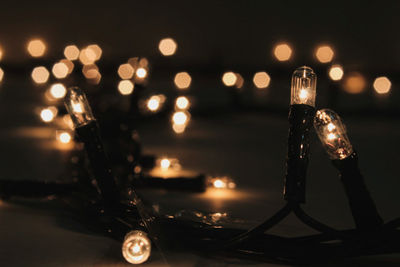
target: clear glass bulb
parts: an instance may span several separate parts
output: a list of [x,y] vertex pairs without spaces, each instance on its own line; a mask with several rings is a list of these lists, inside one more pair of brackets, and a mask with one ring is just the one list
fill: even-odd
[[71,87],[73,88],[69,88],[64,100],[66,108],[72,119],[74,126],[77,127],[87,124],[95,119],[92,113],[91,108],[89,104],[85,94],[80,88],[76,87]]
[[298,104],[303,104],[315,107],[316,87],[317,76],[311,68],[306,66],[302,66],[295,70],[292,76],[291,87],[291,105]]
[[146,233],[137,229],[126,234],[125,239],[123,243],[122,250],[123,257],[130,263],[135,264],[140,264],[146,261],[149,257],[151,253],[151,242]]
[[353,153],[353,149],[346,132],[346,128],[338,114],[331,110],[327,109],[317,110],[314,120],[314,127],[320,140],[324,147],[329,157],[334,160],[339,159],[344,159]]

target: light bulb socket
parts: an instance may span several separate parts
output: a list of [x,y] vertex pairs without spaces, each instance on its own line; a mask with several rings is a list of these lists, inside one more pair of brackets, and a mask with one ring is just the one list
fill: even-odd
[[289,117],[289,121],[288,148],[286,166],[286,174],[284,184],[284,196],[285,200],[298,203],[305,203],[305,190],[306,176],[309,158],[309,134],[310,130],[313,125],[313,120],[315,113],[315,108],[311,106],[303,104],[295,104],[290,106]]
[[346,158],[339,160],[340,159],[332,160],[333,165],[340,171],[340,178],[346,193],[354,220],[357,228],[361,230],[366,230],[377,229],[383,225],[383,221],[378,212],[375,204],[368,190],[363,177],[358,166],[358,156],[356,152],[354,152]]

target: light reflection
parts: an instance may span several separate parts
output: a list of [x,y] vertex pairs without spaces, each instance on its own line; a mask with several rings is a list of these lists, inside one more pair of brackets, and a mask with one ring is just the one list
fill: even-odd
[[278,61],[287,61],[291,58],[292,54],[292,48],[286,43],[281,43],[276,45],[273,52],[275,57]]
[[256,72],[253,78],[253,82],[256,88],[257,87],[259,89],[263,89],[268,87],[270,83],[270,76],[265,72]]
[[180,89],[185,89],[189,88],[190,85],[192,80],[191,76],[186,72],[180,72],[175,75],[174,82],[177,88]]
[[389,92],[391,88],[391,82],[388,78],[383,76],[384,77],[380,77],[376,78],[373,84],[374,90],[379,94],[385,94],[389,93]]
[[329,77],[334,81],[338,81],[342,79],[344,72],[342,66],[336,64],[331,67],[329,71]]
[[40,84],[46,83],[48,79],[50,74],[48,70],[43,66],[39,66],[34,68],[31,74],[31,76],[35,83]]
[[357,94],[363,92],[366,86],[366,81],[364,77],[364,76],[357,72],[352,72],[354,73],[350,73],[346,78],[343,85],[343,89],[348,93],[353,94]]
[[166,39],[162,39],[159,44],[159,50],[163,56],[171,56],[175,54],[177,49],[177,44],[174,39],[170,38],[164,38]]
[[39,57],[43,56],[46,50],[46,46],[44,42],[40,39],[33,39],[28,42],[27,49],[28,53],[33,57]]
[[73,60],[77,60],[79,56],[80,51],[76,45],[69,45],[65,47],[64,51],[64,55],[66,58],[67,59],[73,61]]
[[119,82],[118,87],[118,91],[123,95],[131,95],[134,90],[134,84],[129,80],[123,80]]
[[330,46],[326,45],[318,47],[315,53],[315,55],[318,61],[322,63],[326,63],[331,62],[334,56],[334,52],[332,48]]

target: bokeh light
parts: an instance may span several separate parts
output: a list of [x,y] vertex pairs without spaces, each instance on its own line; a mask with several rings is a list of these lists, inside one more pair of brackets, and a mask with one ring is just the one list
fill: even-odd
[[322,46],[321,46],[316,49],[315,56],[319,62],[324,63],[326,63],[331,62],[334,56],[334,52],[332,48],[330,46],[326,45]]
[[40,84],[46,83],[48,79],[50,74],[48,70],[43,66],[39,66],[34,68],[31,74],[31,76],[35,83]]
[[46,50],[46,46],[44,42],[42,40],[38,39],[33,39],[28,42],[27,49],[28,53],[33,57],[39,57],[43,56]]
[[54,76],[55,77],[59,79],[65,78],[68,74],[69,70],[68,66],[64,63],[62,62],[58,62],[53,65],[52,72]]
[[95,44],[92,44],[86,47],[87,50],[92,52],[93,54],[94,52],[95,58],[94,56],[94,61],[98,61],[101,57],[102,53],[102,50],[99,45]]
[[74,68],[74,63],[70,60],[66,59],[62,59],[61,61],[60,59],[60,62],[66,65],[68,69],[68,74],[71,74]]
[[150,97],[147,102],[147,106],[148,110],[152,111],[153,112],[157,111],[160,108],[161,104],[161,100],[160,96],[156,95]]
[[235,73],[231,72],[225,72],[222,77],[222,81],[226,87],[227,86],[230,87],[235,85],[237,81],[237,75]]
[[188,113],[183,111],[178,111],[173,114],[172,119],[173,123],[177,125],[183,125],[187,124],[187,123],[189,119]]
[[276,45],[273,52],[275,57],[278,61],[287,61],[291,58],[292,54],[292,48],[286,43],[281,43]]
[[79,59],[82,64],[85,65],[93,64],[96,60],[97,57],[95,52],[91,49],[87,48],[85,48],[81,50],[79,55]]
[[98,65],[92,64],[88,65],[84,65],[82,69],[82,72],[86,79],[95,79],[97,78],[99,74],[99,70],[97,66]]
[[191,76],[186,72],[180,72],[175,75],[174,80],[175,86],[179,89],[185,89],[189,88],[190,85],[192,80]]
[[329,70],[329,76],[333,81],[337,81],[341,80],[344,74],[344,72],[342,66],[338,65],[333,65]]
[[182,134],[185,130],[186,128],[186,124],[180,125],[182,124],[173,124],[172,127],[173,131],[178,134]]
[[127,63],[119,66],[118,71],[118,75],[119,75],[121,79],[131,79],[133,77],[134,73],[134,69],[131,64]]
[[366,86],[366,81],[364,77],[364,76],[357,72],[353,72],[353,73],[348,74],[344,81],[343,88],[347,93],[353,94],[357,94],[363,92]]
[[40,114],[41,120],[47,123],[53,121],[55,117],[56,116],[58,111],[56,107],[50,106],[52,107],[45,108],[41,110]]
[[123,95],[131,95],[134,90],[134,84],[129,80],[123,80],[119,82],[118,87],[118,91]]
[[136,74],[137,77],[142,79],[146,77],[147,75],[147,70],[145,68],[141,67],[137,69]]
[[3,49],[4,48],[0,47],[0,61],[3,57]]
[[253,78],[253,82],[256,88],[263,89],[268,87],[270,83],[270,76],[265,72],[256,72]]
[[73,61],[73,60],[77,60],[79,58],[79,54],[80,52],[77,46],[75,45],[69,45],[65,47],[64,51],[64,55],[66,58],[67,59]]
[[4,76],[4,72],[0,67],[0,82],[3,80]]
[[60,99],[64,97],[65,96],[67,91],[64,85],[60,83],[56,83],[51,86],[50,91],[51,96],[56,99]]
[[383,76],[381,77],[376,78],[373,84],[374,90],[379,94],[386,94],[390,91],[391,87],[391,81],[386,77]]
[[176,99],[175,105],[177,109],[181,109],[184,110],[189,108],[190,104],[189,100],[188,98],[184,96],[181,96]]
[[159,49],[162,55],[167,56],[171,56],[175,54],[177,49],[177,44],[174,39],[170,38],[164,38],[166,39],[162,39],[159,44]]
[[71,142],[72,138],[71,134],[67,131],[57,131],[56,137],[59,142],[63,144],[67,144]]

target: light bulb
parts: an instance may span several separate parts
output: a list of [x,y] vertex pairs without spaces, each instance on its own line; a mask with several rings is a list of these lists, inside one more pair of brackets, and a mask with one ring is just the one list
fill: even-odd
[[318,136],[326,151],[330,158],[334,160],[338,159],[341,160],[346,158],[353,153],[353,149],[347,135],[345,126],[342,122],[340,117],[334,111],[327,109],[317,110],[314,120],[314,126]]
[[73,87],[69,89],[65,98],[65,105],[69,113],[74,124],[75,128],[81,126],[88,124],[90,122],[95,120],[93,115],[89,104],[85,94],[79,87]]
[[140,264],[146,261],[149,257],[151,253],[151,242],[146,233],[137,229],[126,234],[125,239],[123,243],[122,250],[123,257],[130,263],[135,264]]
[[316,75],[312,69],[306,66],[304,66],[295,70],[292,76],[291,89],[291,105],[298,104],[302,104],[311,106],[315,108],[316,86]]

